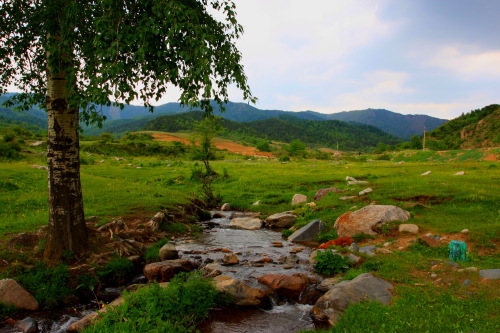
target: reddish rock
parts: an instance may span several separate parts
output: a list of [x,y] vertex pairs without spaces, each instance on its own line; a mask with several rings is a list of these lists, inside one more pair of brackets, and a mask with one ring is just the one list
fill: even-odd
[[420,239],[421,242],[426,245],[430,247],[439,247],[443,245],[439,240],[429,236],[422,236]]
[[184,259],[178,259],[174,260],[167,260],[155,263],[148,264],[144,268],[144,276],[149,280],[155,280],[159,282],[163,282],[170,281],[177,273],[182,272],[188,272],[198,268],[198,264],[188,260]]
[[326,249],[331,246],[347,246],[351,245],[354,241],[353,238],[349,237],[342,237],[334,240],[331,240],[325,243],[321,244],[318,248],[319,249]]
[[335,187],[331,187],[329,188],[319,189],[314,196],[314,201],[317,201],[321,199],[329,193],[332,192],[340,193],[344,191],[342,191]]
[[229,255],[227,255],[222,258],[222,261],[223,265],[235,265],[239,263],[239,260],[237,256],[233,254]]
[[361,233],[372,235],[376,235],[381,226],[388,222],[395,221],[404,221],[408,220],[410,215],[409,212],[405,211],[398,207],[390,205],[371,205],[363,207],[362,209],[353,212],[349,212],[342,215],[337,219],[334,225],[337,231],[337,234],[341,237],[351,236]]
[[260,277],[258,277],[258,281],[268,286],[279,294],[284,296],[295,297],[299,295],[302,291],[306,290],[308,281],[306,277],[297,274],[297,275],[271,274],[267,274]]
[[230,295],[233,303],[239,306],[264,306],[269,303],[269,299],[267,294],[263,291],[257,288],[253,288],[238,280],[233,279],[228,276],[221,275],[214,278],[215,286],[220,292],[224,292]]
[[39,305],[36,299],[13,279],[7,279],[9,278],[0,280],[0,304],[11,306],[19,309],[36,310],[38,309]]

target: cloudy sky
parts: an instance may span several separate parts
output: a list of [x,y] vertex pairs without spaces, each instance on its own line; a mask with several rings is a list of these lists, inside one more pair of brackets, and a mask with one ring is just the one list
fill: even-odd
[[[441,118],[451,119],[471,110],[500,101],[500,0],[244,0],[236,1],[239,21],[246,31],[237,44],[244,57],[244,65],[253,93],[260,99],[255,106],[261,109],[277,109],[294,111],[311,110],[326,113],[373,108],[383,108],[403,114],[425,114]],[[234,101],[243,101],[235,90],[229,98]]]

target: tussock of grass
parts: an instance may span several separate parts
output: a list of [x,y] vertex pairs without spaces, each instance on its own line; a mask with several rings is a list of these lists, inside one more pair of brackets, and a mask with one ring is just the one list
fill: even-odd
[[218,303],[219,294],[209,279],[203,279],[199,275],[180,273],[172,280],[166,288],[161,288],[157,283],[144,287],[133,293],[124,293],[125,303],[104,314],[96,324],[86,329],[85,333],[132,332],[193,332],[195,324],[207,316],[210,309],[215,307]]

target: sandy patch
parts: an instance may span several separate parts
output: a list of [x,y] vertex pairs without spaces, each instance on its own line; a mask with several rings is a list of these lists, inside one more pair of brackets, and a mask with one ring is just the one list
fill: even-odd
[[[229,151],[229,152],[248,156],[267,157],[273,157],[273,154],[268,152],[262,152],[258,151],[255,147],[251,147],[245,146],[232,142],[228,140],[219,139],[214,144],[218,149],[225,150]],[[181,142],[185,144],[191,144],[191,141],[185,138],[180,137],[168,134],[164,134],[154,133],[153,136],[155,141],[159,141],[168,142],[177,141]]]

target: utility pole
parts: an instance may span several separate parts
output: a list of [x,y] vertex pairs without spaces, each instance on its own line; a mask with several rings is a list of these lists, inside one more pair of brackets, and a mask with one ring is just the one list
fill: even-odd
[[425,146],[426,134],[426,130],[424,125],[423,141],[423,149],[425,152]]

